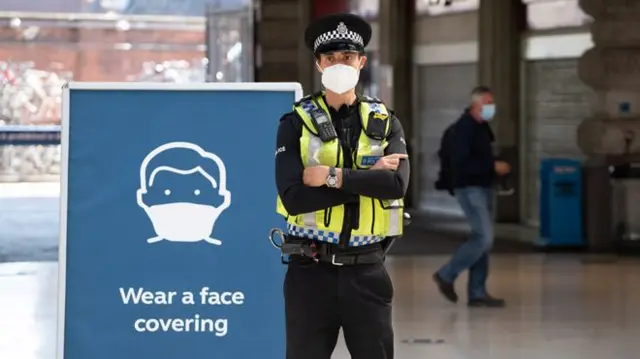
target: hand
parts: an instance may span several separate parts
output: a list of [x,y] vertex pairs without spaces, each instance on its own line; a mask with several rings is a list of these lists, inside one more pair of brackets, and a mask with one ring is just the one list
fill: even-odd
[[408,158],[408,154],[392,154],[380,158],[371,168],[377,170],[390,170],[395,171],[398,167],[401,160]]
[[511,168],[509,164],[503,161],[496,161],[494,167],[495,165],[495,170],[498,175],[501,176],[502,176],[511,172]]
[[320,187],[326,184],[327,177],[329,176],[329,166],[315,166],[313,167],[309,167],[304,169],[303,176],[303,182],[306,186],[315,187]]

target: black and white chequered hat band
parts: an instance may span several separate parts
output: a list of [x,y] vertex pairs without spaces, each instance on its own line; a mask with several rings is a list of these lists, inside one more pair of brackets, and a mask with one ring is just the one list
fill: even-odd
[[360,46],[364,46],[364,42],[361,35],[348,29],[345,24],[341,22],[335,30],[327,32],[322,34],[315,40],[314,45],[314,51],[318,49],[318,47],[330,42],[337,40],[347,40],[355,43]]

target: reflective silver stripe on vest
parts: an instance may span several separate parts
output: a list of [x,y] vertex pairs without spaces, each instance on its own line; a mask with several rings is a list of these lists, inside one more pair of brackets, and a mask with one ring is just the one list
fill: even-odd
[[[323,144],[320,138],[311,133],[309,135],[309,144],[307,150],[307,156],[308,166],[316,166],[320,164],[318,156],[321,148]],[[309,117],[312,117],[312,112],[316,107],[312,101],[306,101],[301,104],[302,109],[306,112]]]
[[382,147],[382,141],[373,139],[367,136],[364,136],[368,139],[369,145],[371,149],[371,155],[374,156],[382,156],[384,155],[384,151]]
[[[307,166],[315,166],[319,165],[319,156],[320,150],[323,144],[319,137],[309,133],[309,143],[307,149]],[[304,226],[315,227],[316,223],[316,213],[314,212],[302,214]],[[310,101],[304,101],[301,105],[304,111],[311,117],[311,111],[315,109],[315,105]]]
[[[388,210],[389,212],[389,231],[387,234],[390,236],[392,236],[400,234],[402,222],[400,222],[401,218],[401,208],[393,208]],[[395,200],[390,203],[390,207],[395,207],[400,206],[400,200]]]
[[[322,146],[322,142],[319,137],[315,136],[310,133],[308,137],[309,138],[309,142],[307,150],[307,156],[308,162],[307,166],[316,166],[320,164],[318,158],[320,150]],[[316,213],[314,212],[303,214],[303,222],[305,226],[316,226]]]
[[[320,230],[315,227],[305,227],[287,224],[288,233],[293,236],[305,238],[313,240],[335,244],[339,244],[340,233]],[[350,237],[349,244],[350,247],[354,247],[363,246],[380,242],[385,239],[383,237],[368,235],[356,235]]]
[[302,215],[304,225],[307,226],[315,226],[316,224],[316,213],[314,212],[310,212],[312,213],[306,213]]
[[[389,211],[389,225],[387,235],[390,236],[399,235],[401,231],[402,222],[400,222],[402,209],[400,208],[390,208],[384,210]],[[382,147],[382,141],[378,140],[372,139],[367,136],[369,140],[369,144],[371,147],[371,151],[373,155],[380,156],[384,156],[384,151]],[[383,112],[381,107],[379,103],[371,103],[370,107],[372,111],[378,114],[382,114]],[[400,200],[394,200],[389,203],[388,207],[396,207],[400,206]]]

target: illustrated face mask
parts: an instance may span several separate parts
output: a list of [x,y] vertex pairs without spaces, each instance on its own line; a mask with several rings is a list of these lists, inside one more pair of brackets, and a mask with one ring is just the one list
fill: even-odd
[[494,117],[496,109],[494,104],[484,104],[482,108],[481,113],[481,117],[486,121],[490,121]]
[[220,209],[216,207],[194,203],[179,202],[151,206],[146,209],[147,213],[158,236],[169,241],[180,242],[197,242],[203,240],[217,242],[211,244],[219,244],[217,240],[209,238],[216,221],[224,209]]
[[328,90],[337,94],[342,94],[355,88],[359,80],[359,70],[351,66],[342,64],[338,64],[325,68],[322,72],[322,85]]

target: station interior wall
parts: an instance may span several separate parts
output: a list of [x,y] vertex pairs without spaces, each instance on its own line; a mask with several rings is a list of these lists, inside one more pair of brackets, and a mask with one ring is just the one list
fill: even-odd
[[[576,128],[583,119],[591,114],[596,94],[578,78],[577,68],[578,60],[582,53],[593,46],[588,27],[584,25],[528,32],[522,36],[521,107],[519,143],[523,146],[521,150],[521,182],[520,201],[524,225],[538,226],[539,194],[539,163],[542,158],[556,157],[582,159],[582,155],[576,143]],[[454,198],[443,192],[435,191],[433,184],[437,176],[439,166],[436,156],[441,134],[448,125],[457,119],[468,103],[470,90],[477,85],[478,53],[477,29],[479,20],[477,10],[436,16],[420,16],[416,19],[414,57],[414,131],[411,140],[419,155],[419,170],[416,207],[420,210],[442,212],[461,217],[461,211]],[[378,36],[379,26],[373,20],[374,35],[368,50],[370,55],[374,59],[379,48]],[[372,73],[376,73],[374,60]]]

